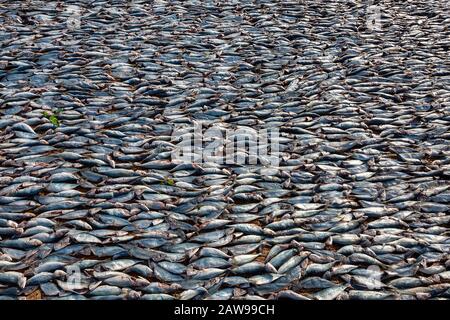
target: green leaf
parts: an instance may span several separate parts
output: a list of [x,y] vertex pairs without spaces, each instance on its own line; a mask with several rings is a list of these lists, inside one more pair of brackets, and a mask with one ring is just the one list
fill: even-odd
[[164,184],[172,186],[176,183],[175,182],[173,179],[169,178],[166,178],[166,176],[162,182],[161,180],[161,184]]
[[58,118],[54,115],[51,115],[49,118],[50,122],[57,127],[61,126],[60,125]]
[[61,109],[59,109],[55,111],[52,111],[52,113],[45,111],[42,113],[45,118],[49,119],[49,120],[54,126],[59,127],[60,125],[59,119],[58,119],[57,115],[61,113],[63,110]]

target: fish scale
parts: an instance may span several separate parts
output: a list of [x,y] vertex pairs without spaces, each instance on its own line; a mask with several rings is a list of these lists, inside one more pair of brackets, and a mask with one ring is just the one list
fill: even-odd
[[[42,299],[296,299],[449,299],[449,189],[450,65],[448,54],[450,34],[448,2],[417,0],[414,4],[385,0],[374,6],[382,12],[377,18],[368,2],[329,0],[235,2],[161,1],[45,1],[0,1],[0,288],[0,298],[24,298],[37,291]],[[200,120],[212,132],[207,143],[236,128],[253,134],[263,129],[278,129],[279,162],[275,167],[262,155],[255,164],[232,164],[222,161],[177,161],[171,155],[185,138],[190,137]],[[237,146],[237,156],[246,157],[255,143]],[[224,148],[246,136],[236,131],[225,140]]]

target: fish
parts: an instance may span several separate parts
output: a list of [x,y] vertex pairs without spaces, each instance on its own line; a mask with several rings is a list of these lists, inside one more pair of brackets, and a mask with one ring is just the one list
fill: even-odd
[[139,0],[130,5],[117,0],[95,6],[85,0],[77,4],[29,1],[25,7],[17,1],[2,1],[0,12],[2,54],[0,58],[0,298],[23,299],[37,291],[43,299],[136,300],[320,300],[449,299],[449,171],[450,107],[447,6],[438,0],[430,11],[429,2],[420,0],[407,8],[400,2],[386,4],[331,0],[239,2],[154,1],[151,5]]

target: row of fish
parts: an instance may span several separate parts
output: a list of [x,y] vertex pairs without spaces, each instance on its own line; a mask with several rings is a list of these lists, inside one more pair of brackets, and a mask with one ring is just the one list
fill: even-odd
[[[450,129],[450,12],[445,1],[288,1],[13,1],[0,0],[0,299],[303,299],[450,299]],[[278,129],[279,164],[241,163],[175,161],[172,156],[180,141],[178,136],[191,137],[196,122],[220,131]],[[237,152],[250,158],[250,148],[238,148]]]

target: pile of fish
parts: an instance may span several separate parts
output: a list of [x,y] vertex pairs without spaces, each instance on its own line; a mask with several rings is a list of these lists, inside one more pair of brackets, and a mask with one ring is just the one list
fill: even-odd
[[[450,299],[450,12],[447,1],[415,1],[313,0],[291,1],[146,1],[142,0],[28,1],[0,1],[0,299]],[[197,120],[224,131],[238,128],[279,129],[279,165],[176,162],[170,155],[178,143],[173,131],[183,124],[187,134]]]

